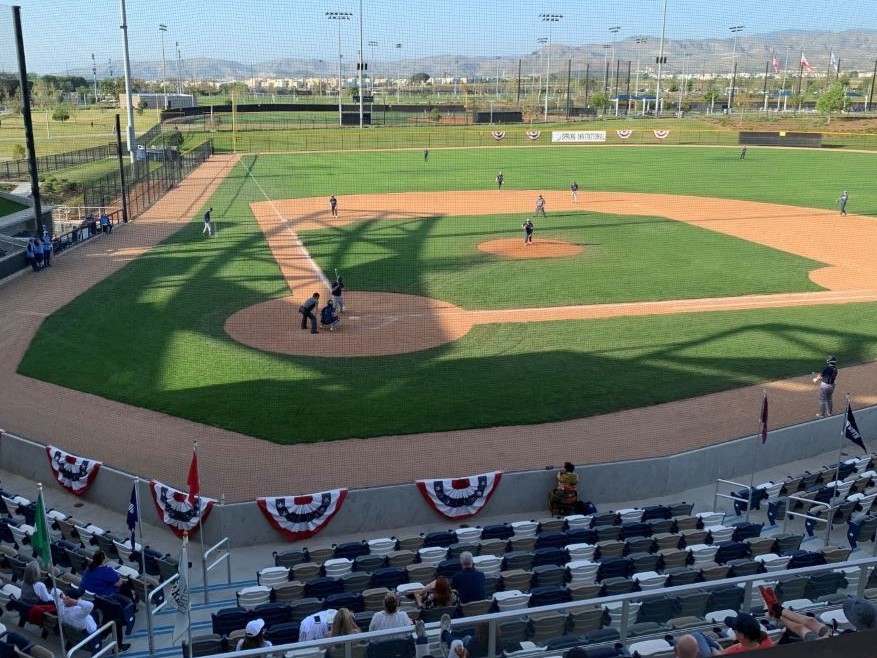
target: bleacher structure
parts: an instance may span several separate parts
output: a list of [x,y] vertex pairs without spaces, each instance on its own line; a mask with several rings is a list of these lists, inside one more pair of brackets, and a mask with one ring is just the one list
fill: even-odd
[[[291,547],[252,567],[252,579],[213,588],[216,600],[195,606],[191,641],[182,646],[184,656],[204,656],[233,650],[248,621],[261,617],[275,646],[283,645],[287,656],[394,658],[447,654],[438,629],[442,615],[449,614],[454,636],[484,635],[483,655],[519,658],[561,655],[572,647],[655,655],[673,655],[664,635],[712,629],[726,617],[742,610],[764,616],[758,585],[773,585],[786,606],[845,624],[840,607],[848,594],[877,599],[876,515],[871,510],[877,495],[874,455],[775,482],[721,494],[717,485],[714,510],[695,512],[691,503],[679,503],[540,519],[514,519],[481,527],[470,526],[396,537],[375,537],[318,548]],[[59,583],[76,585],[91,553],[102,549],[123,575],[131,575],[147,606],[134,627],[131,639],[149,639],[150,655],[179,655],[179,647],[156,648],[155,639],[169,634],[165,594],[178,576],[179,566],[173,557],[157,553],[57,509],[46,513],[53,525],[52,557]],[[392,631],[298,643],[299,624],[308,616],[325,609],[349,608],[364,630],[390,590],[398,594],[401,609],[426,623],[428,655],[411,638],[387,640]],[[35,504],[12,492],[0,491],[0,559],[8,577],[0,596],[25,629],[28,608],[18,601],[18,581],[33,553],[28,540],[33,531]],[[475,567],[486,576],[486,599],[447,609],[417,610],[413,593],[438,576],[451,577],[461,569],[460,554],[466,550],[475,556]],[[38,632],[50,646],[57,631],[57,616],[47,614]],[[848,546],[832,545],[828,540],[834,527],[846,533]],[[807,550],[819,523],[828,528],[820,545]],[[715,509],[723,499],[733,504],[728,512]],[[803,525],[802,532],[791,532],[789,524]]]

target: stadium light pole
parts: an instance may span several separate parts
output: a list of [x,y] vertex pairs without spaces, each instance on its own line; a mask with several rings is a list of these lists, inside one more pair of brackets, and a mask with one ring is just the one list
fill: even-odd
[[736,69],[736,54],[738,34],[746,27],[743,25],[736,25],[729,28],[733,35],[733,42],[732,59],[731,72],[729,77],[728,100],[728,114],[732,113],[732,109],[734,97],[734,81]]
[[546,89],[544,107],[544,122],[547,122],[548,114],[549,91],[550,85],[550,68],[551,56],[552,34],[553,24],[563,19],[563,14],[539,14],[540,21],[549,23],[549,32],[547,52],[546,75]]
[[612,44],[603,44],[602,47],[604,50],[604,93],[608,98],[609,80],[609,53],[612,48]]
[[176,44],[176,53],[177,75],[178,84],[177,87],[178,92],[181,96],[183,93],[183,85],[181,67],[181,54],[179,46],[179,42],[177,40]]
[[91,56],[92,62],[93,81],[95,105],[99,104],[98,88],[96,66],[95,56],[92,52]]
[[372,61],[372,70],[369,76],[371,91],[372,95],[374,95],[374,71],[375,49],[379,47],[379,42],[375,41],[369,41],[368,44],[370,48]]
[[358,81],[359,103],[359,126],[362,130],[364,123],[363,96],[363,72],[364,64],[363,60],[364,56],[363,45],[363,9],[362,0],[359,0],[359,62]]
[[663,0],[662,21],[662,27],[659,51],[656,90],[656,96],[655,117],[660,116],[661,110],[661,86],[664,58],[664,47],[666,31],[667,0]]
[[645,37],[638,37],[634,40],[637,45],[637,61],[636,84],[636,88],[634,92],[634,97],[639,95],[640,82],[641,62],[642,49],[639,47],[647,43],[648,39]]
[[541,94],[543,83],[542,79],[543,77],[542,67],[541,65],[544,60],[545,53],[544,50],[544,46],[549,42],[547,37],[538,37],[537,42],[540,46],[539,52],[540,54],[540,58],[539,89],[539,93],[536,100],[538,105],[539,99],[539,94]]
[[168,28],[165,24],[159,24],[159,30],[161,34],[162,54],[162,89],[164,109],[167,109],[166,77],[165,39],[165,34]]
[[611,35],[612,44],[611,44],[613,64],[616,59],[616,46],[617,34],[621,31],[621,26],[616,25],[608,28]]
[[134,115],[128,38],[125,0],[120,0],[120,29],[122,33],[123,59],[123,68],[126,102],[126,116],[127,124],[126,128],[127,138],[127,145],[132,166],[132,172],[136,179],[136,152],[137,148],[136,135],[134,123]]
[[402,74],[402,68],[401,55],[402,43],[396,43],[394,48],[400,51],[399,55],[397,77],[396,85],[397,89],[397,104],[401,103],[401,83],[400,79]]
[[339,124],[343,126],[342,93],[342,61],[341,38],[341,29],[342,21],[351,19],[352,14],[349,12],[325,12],[326,19],[337,21],[338,31],[338,102]]

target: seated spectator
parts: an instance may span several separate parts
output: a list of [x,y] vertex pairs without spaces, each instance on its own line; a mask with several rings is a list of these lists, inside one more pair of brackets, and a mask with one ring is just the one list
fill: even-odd
[[[92,614],[95,606],[92,602],[82,599],[80,588],[72,587],[65,593],[57,589],[52,590],[55,598],[59,621],[90,635],[97,631],[97,623]],[[94,654],[100,647],[101,639],[96,637],[90,649]],[[129,644],[123,642],[119,636],[119,650],[124,652],[131,648]]]
[[245,628],[245,636],[238,641],[235,650],[238,651],[261,648],[267,648],[273,646],[271,642],[265,639],[265,623],[263,619],[257,618],[248,622]]
[[551,503],[552,513],[556,510],[559,512],[570,510],[575,504],[578,498],[577,492],[578,476],[575,472],[575,466],[570,462],[565,462],[564,468],[556,473],[556,485],[551,494]]
[[37,560],[33,560],[26,565],[24,570],[19,601],[29,606],[27,621],[38,626],[42,625],[43,615],[48,612],[53,614],[57,611],[54,599],[41,579],[42,575],[40,565]]
[[[792,634],[804,641],[811,641],[825,639],[835,634],[836,630],[817,619],[794,611],[782,606],[772,588],[762,587],[761,592],[764,600],[770,611],[770,615],[785,627],[787,632]],[[856,597],[850,597],[843,603],[843,612],[850,624],[857,630],[872,630],[877,629],[877,608],[869,601]]]
[[341,321],[337,314],[333,301],[330,299],[321,311],[321,315],[320,318],[322,326],[329,327],[329,331],[334,331],[335,328],[340,325]]
[[745,613],[740,613],[733,617],[725,618],[725,624],[734,631],[737,643],[725,649],[721,655],[741,653],[759,649],[772,647],[773,643],[755,618]]
[[[469,635],[465,634],[459,635],[455,634],[451,629],[451,617],[445,613],[441,618],[440,625],[442,642],[448,647],[450,658],[454,658],[450,653],[450,646],[456,640],[461,641],[463,646],[468,654],[469,658],[483,658],[487,656],[490,633],[490,627],[488,623],[480,623],[476,625],[474,635]],[[495,639],[497,647],[501,646],[498,630]]]
[[352,612],[346,608],[340,608],[335,615],[332,624],[330,633],[331,637],[341,637],[362,632],[356,623]]
[[302,642],[322,639],[328,637],[332,634],[331,630],[334,620],[337,616],[337,611],[333,609],[327,609],[308,616],[301,621],[299,631],[299,641]]
[[135,602],[136,597],[130,580],[122,577],[111,567],[105,564],[106,556],[102,551],[96,551],[82,576],[80,586],[83,590],[114,599],[124,608]]
[[473,601],[478,601],[486,599],[486,579],[484,573],[476,570],[474,566],[473,556],[471,552],[467,551],[460,554],[460,561],[462,569],[453,575],[451,581],[451,587],[457,592],[460,604],[464,604]]
[[[392,592],[388,592],[384,598],[384,603],[383,610],[376,612],[372,618],[369,627],[369,631],[371,632],[396,628],[409,628],[413,623],[407,613],[398,610],[398,603],[396,594]],[[408,636],[407,632],[396,636],[386,637],[380,639],[392,639],[396,637],[404,638]]]
[[422,609],[428,609],[436,607],[456,606],[458,603],[458,597],[451,587],[450,581],[445,576],[440,576],[413,594],[418,607]]

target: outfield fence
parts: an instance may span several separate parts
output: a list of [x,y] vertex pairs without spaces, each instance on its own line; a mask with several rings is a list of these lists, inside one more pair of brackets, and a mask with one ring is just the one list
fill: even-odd
[[[375,150],[409,148],[541,146],[551,143],[553,131],[605,131],[605,141],[563,145],[580,147],[593,145],[636,146],[694,145],[701,146],[735,146],[739,144],[739,132],[725,129],[673,129],[657,130],[657,125],[645,120],[620,121],[609,130],[603,126],[592,128],[587,121],[559,124],[451,126],[428,121],[426,125],[413,124],[407,128],[375,127],[365,130],[311,125],[299,119],[288,121],[275,120],[242,122],[221,121],[214,130],[205,131],[196,125],[185,125],[180,128],[191,139],[212,138],[217,152],[279,152],[349,150]],[[823,148],[877,151],[877,133],[821,132]]]
[[[117,157],[117,143],[110,143],[105,145],[90,147],[62,153],[37,157],[37,170],[40,175],[47,173],[93,162]],[[27,158],[6,161],[0,163],[0,178],[7,180],[29,180],[29,167]],[[162,129],[160,125],[156,125],[138,138],[139,143],[148,144],[160,134]]]

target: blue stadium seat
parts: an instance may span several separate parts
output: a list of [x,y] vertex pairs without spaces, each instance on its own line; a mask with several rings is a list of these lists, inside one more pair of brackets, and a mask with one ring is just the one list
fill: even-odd
[[538,548],[533,551],[533,561],[532,566],[535,567],[545,565],[555,565],[560,566],[566,564],[569,555],[565,549],[557,547],[545,548]]
[[743,542],[745,539],[758,537],[760,536],[764,525],[763,523],[754,523],[743,521],[731,524],[735,527],[735,530],[733,536],[734,541]]
[[544,532],[537,535],[536,549],[547,548],[559,548],[565,546],[568,542],[569,544],[567,532]]
[[408,582],[408,572],[401,568],[391,567],[386,567],[372,571],[371,588],[384,587],[391,589],[395,589],[398,585]]
[[368,545],[362,542],[348,542],[340,544],[334,546],[334,558],[345,558],[353,561],[356,557],[369,554],[369,549]]
[[346,608],[355,613],[364,612],[364,604],[362,595],[358,593],[348,592],[339,592],[328,596],[323,603],[327,609],[335,609]]
[[794,552],[787,566],[787,569],[794,569],[825,564],[825,560],[824,555],[820,552],[811,552],[800,550]]
[[285,622],[287,623],[276,624],[268,627],[266,635],[267,639],[271,641],[273,645],[281,645],[299,642],[299,631],[300,625],[296,622]]
[[415,651],[415,645],[413,639],[408,638],[404,639],[393,639],[374,642],[369,642],[367,650],[367,658],[413,658]]
[[458,572],[462,570],[462,566],[460,561],[457,557],[452,559],[447,559],[443,560],[436,565],[436,576],[443,576],[450,579]]
[[277,624],[281,624],[291,621],[291,610],[288,604],[275,602],[273,603],[267,603],[256,606],[253,610],[253,618],[262,618],[267,628]]
[[633,565],[630,559],[626,557],[608,558],[600,562],[600,566],[598,570],[597,580],[601,581],[607,578],[623,577],[626,578],[630,577],[633,572]]
[[447,548],[453,544],[457,543],[456,535],[451,531],[439,531],[427,533],[424,539],[424,547],[443,547]]
[[734,541],[729,541],[720,543],[715,555],[714,561],[719,564],[724,564],[732,560],[737,560],[750,557],[751,551],[749,545],[742,542]]
[[212,633],[222,636],[228,636],[233,630],[244,629],[251,618],[251,613],[247,610],[239,607],[219,609],[216,613],[211,613],[212,629]]
[[304,596],[310,598],[324,599],[331,594],[342,591],[342,580],[330,577],[319,577],[310,580],[305,583],[304,592]]
[[630,522],[626,523],[623,523],[621,529],[621,535],[624,540],[632,537],[647,537],[651,535],[652,531],[649,524],[641,522]]
[[482,540],[491,539],[495,539],[508,540],[514,533],[513,529],[508,524],[495,524],[493,525],[488,525],[483,527],[481,537]]
[[569,593],[565,587],[559,586],[547,586],[543,587],[537,587],[531,588],[530,593],[531,596],[529,604],[530,607],[537,607],[556,604],[566,602],[570,600]]
[[654,519],[670,519],[672,515],[670,508],[663,505],[657,505],[653,506],[648,506],[643,509],[642,522],[647,522]]

